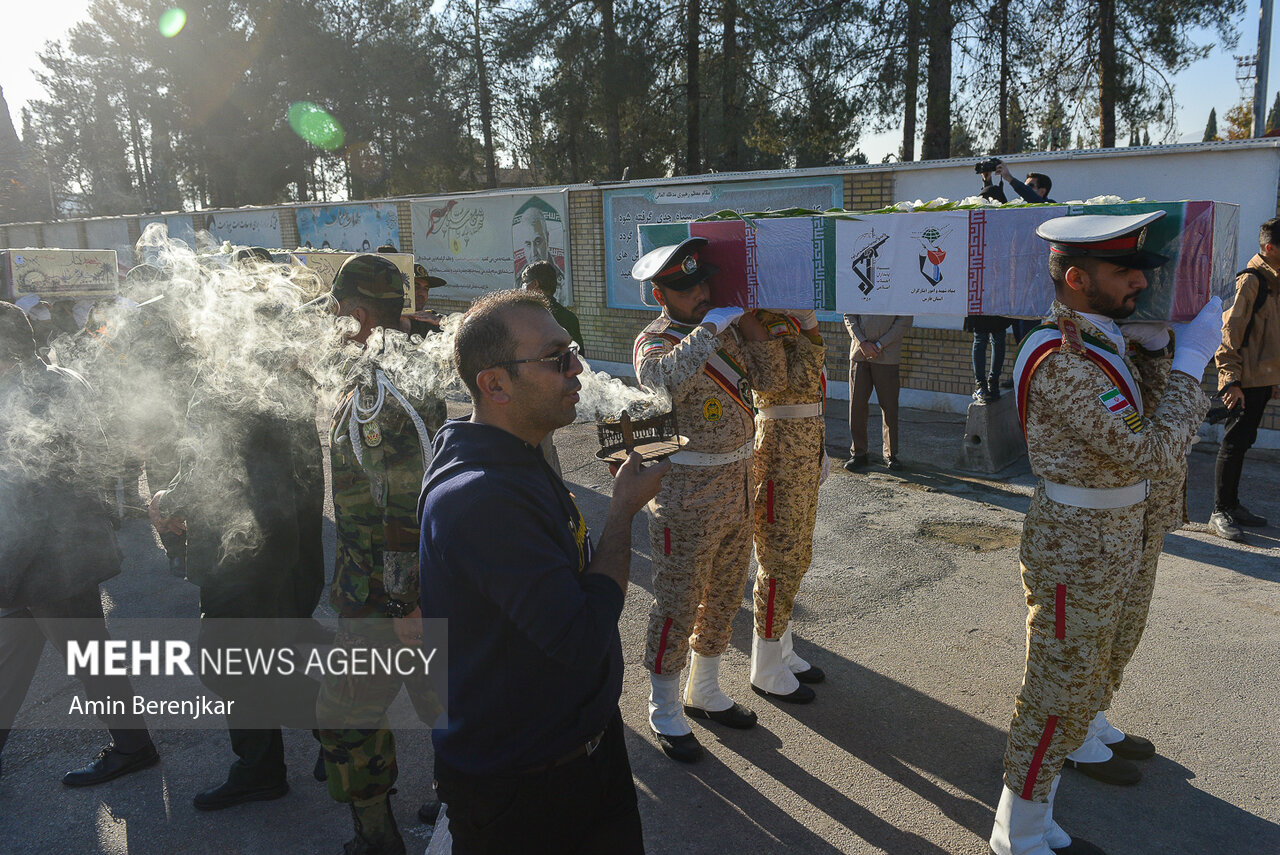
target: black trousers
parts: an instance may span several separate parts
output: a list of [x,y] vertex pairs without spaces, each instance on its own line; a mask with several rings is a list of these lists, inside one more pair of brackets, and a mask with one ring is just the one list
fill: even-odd
[[1223,439],[1220,445],[1215,468],[1215,511],[1229,511],[1240,505],[1238,491],[1245,454],[1256,440],[1258,428],[1271,394],[1272,386],[1243,388],[1244,397],[1243,412],[1228,419]]
[[616,710],[596,751],[559,766],[533,774],[468,775],[453,769],[436,759],[437,796],[446,804],[454,855],[507,855],[518,852],[528,855],[642,855],[644,849],[637,799],[624,739],[620,714]]
[[[65,659],[68,641],[108,640],[109,636],[105,623],[99,588],[95,586],[72,597],[52,603],[18,610],[0,617],[0,752],[6,742],[13,722],[35,673],[47,639]],[[83,675],[81,679],[88,701],[123,700],[130,711],[124,715],[101,716],[100,720],[108,727],[114,744],[122,753],[132,753],[147,748],[151,741],[143,716],[131,713],[133,689],[127,676]]]
[[[267,786],[282,783],[287,779],[281,725],[310,731],[315,728],[315,705],[320,683],[297,670],[291,675],[226,677],[202,672],[201,682],[225,700],[235,701],[226,717],[231,745],[237,758],[228,771],[228,782],[238,786]],[[270,624],[269,618],[296,618],[287,586],[283,592],[277,587],[220,581],[202,584],[200,596],[202,619],[198,642],[200,648],[281,647],[292,642],[287,624]],[[255,619],[252,631],[229,619]],[[264,727],[265,722],[278,726]]]

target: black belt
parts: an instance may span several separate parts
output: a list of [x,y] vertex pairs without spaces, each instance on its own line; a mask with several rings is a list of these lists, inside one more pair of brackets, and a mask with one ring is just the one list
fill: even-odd
[[591,756],[599,746],[606,732],[603,730],[586,742],[579,745],[562,756],[547,763],[521,770],[515,774],[524,775],[534,774],[547,771],[569,763],[583,756]]

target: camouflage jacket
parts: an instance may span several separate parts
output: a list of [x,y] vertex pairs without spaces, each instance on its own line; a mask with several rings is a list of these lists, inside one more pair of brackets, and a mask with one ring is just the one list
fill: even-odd
[[[1016,375],[1019,406],[1023,411],[1028,450],[1033,472],[1041,478],[1061,484],[1090,488],[1113,488],[1127,486],[1147,478],[1156,481],[1180,478],[1185,469],[1186,455],[1209,405],[1197,381],[1180,373],[1169,373],[1169,359],[1162,354],[1145,355],[1135,363],[1117,352],[1115,345],[1086,318],[1055,301],[1049,320],[1061,330],[1061,340],[1024,371],[1024,364],[1033,356],[1026,351],[1038,338],[1029,334],[1019,355]],[[1085,353],[1084,339],[1122,361],[1139,386],[1140,400],[1131,402],[1113,378]]]
[[756,409],[774,406],[817,403],[823,403],[825,399],[826,380],[824,371],[825,347],[818,329],[802,330],[798,321],[790,316],[762,309],[755,312],[757,318],[773,337],[781,342],[784,350],[786,381],[774,390],[753,389]]
[[735,327],[715,335],[707,327],[678,324],[664,312],[636,338],[632,360],[640,383],[650,389],[666,388],[671,397],[681,434],[689,438],[688,450],[707,453],[729,453],[739,448],[754,437],[753,389],[770,392],[785,384],[785,364],[782,341],[744,342]]
[[[418,603],[418,566],[419,532],[416,505],[425,467],[424,454],[430,455],[429,443],[445,420],[444,402],[434,397],[416,398],[405,396],[413,411],[409,413],[390,389],[386,389],[380,409],[364,424],[355,424],[356,436],[352,436],[352,406],[372,407],[379,393],[366,382],[347,385],[331,423],[330,446],[334,514],[337,533],[337,548],[330,600],[335,610],[343,617],[363,617],[384,613],[389,599],[414,604]],[[425,429],[428,445],[424,448],[419,432]]]

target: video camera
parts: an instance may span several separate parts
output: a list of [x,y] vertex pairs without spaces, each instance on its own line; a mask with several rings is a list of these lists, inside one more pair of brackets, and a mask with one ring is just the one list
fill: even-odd
[[992,173],[1001,165],[1002,161],[998,158],[993,157],[975,164],[974,171],[979,174]]

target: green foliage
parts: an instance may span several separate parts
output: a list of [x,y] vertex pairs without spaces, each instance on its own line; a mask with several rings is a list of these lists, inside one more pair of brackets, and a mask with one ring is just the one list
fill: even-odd
[[1216,113],[1216,107],[1211,109],[1202,140],[1206,142],[1219,140]]

